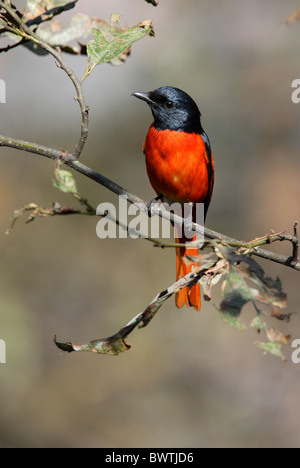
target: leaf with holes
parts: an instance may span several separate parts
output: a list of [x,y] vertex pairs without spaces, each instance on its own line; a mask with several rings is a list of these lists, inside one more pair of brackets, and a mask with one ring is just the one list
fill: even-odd
[[112,61],[116,59],[130,48],[133,43],[145,37],[146,35],[153,36],[154,34],[153,28],[151,20],[145,20],[137,25],[120,31],[116,29],[112,32],[112,37],[108,37],[102,30],[94,28],[93,27],[92,32],[94,39],[87,44],[87,53],[90,60],[94,65],[87,70],[85,77],[89,75],[95,66]]
[[[65,51],[67,44],[73,53],[82,53],[83,47],[82,42],[86,42],[88,37],[90,37],[92,28],[100,28],[109,30],[111,26],[107,21],[95,18],[85,14],[79,13],[71,17],[69,25],[64,26],[58,21],[42,24],[38,29],[38,33],[41,38],[49,43],[53,46],[58,46]],[[81,45],[76,45],[72,46],[68,45],[72,41],[80,42]]]

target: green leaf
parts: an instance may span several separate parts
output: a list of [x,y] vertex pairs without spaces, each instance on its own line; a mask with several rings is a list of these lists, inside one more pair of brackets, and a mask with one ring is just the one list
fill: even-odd
[[282,344],[278,342],[274,341],[270,342],[256,342],[257,346],[267,352],[275,356],[279,357],[284,361],[286,361],[286,359],[281,350]]
[[203,275],[200,280],[201,285],[204,298],[207,301],[211,300],[212,296],[212,288],[219,282],[223,275],[223,273],[217,273],[217,274],[213,276],[207,275]]
[[224,321],[227,324],[242,331],[247,329],[246,325],[241,322],[238,317],[234,317],[231,313],[225,312],[221,312],[221,317]]
[[95,340],[91,341],[88,345],[82,347],[81,351],[89,351],[94,352],[100,354],[106,354],[117,355],[129,349],[130,345],[126,343],[122,337],[115,336],[110,338],[99,340]]
[[68,171],[59,169],[55,169],[55,179],[57,179],[53,181],[54,188],[55,187],[63,192],[68,193],[77,193],[77,188],[75,179],[73,177],[72,173]]
[[87,44],[87,53],[90,60],[94,65],[94,66],[113,61],[126,51],[135,42],[142,39],[147,35],[154,35],[152,24],[151,20],[146,20],[133,27],[119,31],[116,27],[113,31],[112,37],[110,38],[100,29],[93,28],[92,32],[94,39]]
[[[241,264],[237,267],[239,272],[259,286],[266,294],[273,295],[278,294],[279,297],[282,292],[281,280],[277,277],[275,280],[267,276],[262,267],[251,257],[241,256],[239,260],[247,264],[245,265]],[[238,255],[234,257],[237,259]]]
[[256,316],[252,321],[250,326],[260,331],[261,330],[265,330],[266,328],[266,323],[262,320],[260,316]]

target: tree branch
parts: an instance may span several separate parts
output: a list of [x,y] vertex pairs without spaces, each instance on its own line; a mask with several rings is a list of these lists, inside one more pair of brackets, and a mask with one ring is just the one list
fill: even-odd
[[[62,57],[59,49],[55,49],[52,47],[35,33],[32,30],[27,24],[22,21],[17,11],[3,2],[0,1],[0,7],[7,12],[8,20],[19,29],[14,30],[14,33],[19,35],[24,39],[33,41],[49,53],[56,59],[58,67],[65,71],[72,82],[75,88],[77,94],[76,99],[80,107],[81,113],[81,128],[80,137],[73,154],[76,159],[78,159],[82,152],[88,136],[88,129],[89,119],[88,117],[89,109],[85,102],[83,93],[82,84],[75,74],[73,70],[70,69]],[[8,25],[3,28],[9,30],[11,29]]]
[[146,309],[135,317],[115,334],[109,337],[97,339],[85,344],[75,344],[71,342],[61,343],[56,341],[56,336],[54,337],[54,341],[57,347],[63,351],[70,353],[76,351],[87,351],[102,354],[108,354],[117,355],[131,348],[130,344],[126,342],[126,338],[131,334],[136,327],[141,328],[146,327],[155,316],[163,304],[167,300],[180,290],[197,282],[207,272],[212,271],[217,269],[219,264],[221,270],[223,267],[223,260],[217,259],[207,267],[199,267],[184,277],[180,279],[165,290],[159,293],[146,308]]
[[[268,235],[249,242],[240,241],[202,226],[192,223],[191,229],[197,233],[204,234],[206,239],[221,241],[231,247],[235,247],[239,248],[241,253],[246,254],[250,254],[284,265],[288,266],[296,270],[300,271],[300,263],[298,259],[298,239],[297,235],[285,234],[281,233]],[[20,140],[0,135],[0,146],[10,147],[46,157],[56,161],[60,161],[71,168],[98,183],[117,195],[125,197],[129,203],[137,205],[141,212],[149,214],[148,205],[144,200],[131,193],[121,186],[77,160],[73,154],[67,153],[30,142]],[[263,249],[258,246],[269,244],[278,241],[287,241],[293,244],[293,253],[290,257]],[[152,207],[152,215],[156,215],[180,225],[183,225],[185,220],[179,216],[160,209],[154,205]],[[294,234],[296,233],[296,227],[294,227]],[[165,245],[161,243],[161,248]]]
[[297,229],[298,221],[295,221],[294,226],[294,238],[295,240],[293,242],[293,250],[292,259],[290,263],[290,266],[292,266],[298,263],[299,259],[298,252],[299,245]]

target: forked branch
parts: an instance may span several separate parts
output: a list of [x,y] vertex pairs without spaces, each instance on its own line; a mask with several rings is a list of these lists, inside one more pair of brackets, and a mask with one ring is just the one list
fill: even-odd
[[80,136],[73,153],[73,156],[77,159],[79,158],[82,152],[88,136],[89,114],[89,107],[86,105],[81,82],[77,77],[73,70],[71,70],[63,58],[59,49],[60,48],[54,48],[39,36],[22,20],[17,11],[7,4],[0,1],[0,8],[6,13],[1,15],[6,22],[2,29],[3,30],[19,35],[24,41],[32,41],[45,50],[55,58],[58,67],[62,69],[68,76],[74,85],[76,92],[75,100],[79,103],[81,114],[81,127]]

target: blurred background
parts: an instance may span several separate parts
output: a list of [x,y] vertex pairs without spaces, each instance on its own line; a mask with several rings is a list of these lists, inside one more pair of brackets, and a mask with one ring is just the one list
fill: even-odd
[[[216,290],[211,303],[204,303],[200,313],[187,309],[177,310],[171,298],[149,326],[130,335],[131,350],[116,357],[84,353],[62,354],[52,342],[55,333],[60,341],[84,342],[113,334],[147,306],[156,294],[174,282],[174,251],[161,250],[142,240],[99,240],[96,236],[97,218],[77,217],[39,219],[27,226],[21,217],[10,236],[5,235],[13,210],[31,202],[50,207],[53,201],[75,205],[72,197],[55,189],[52,184],[54,163],[41,157],[1,147],[0,285],[0,338],[7,342],[7,364],[0,364],[0,447],[300,447],[300,367],[291,362],[292,347],[284,348],[287,362],[263,353],[253,342],[264,338],[251,329],[241,332],[224,324],[216,310],[220,297]],[[123,24],[131,25],[152,17],[157,38],[146,38],[133,46],[132,55],[123,67],[101,66],[85,81],[84,90],[90,109],[90,136],[81,160],[147,201],[154,197],[147,179],[141,145],[152,118],[148,107],[130,96],[133,91],[149,91],[165,84],[185,89],[196,101],[202,113],[202,123],[212,143],[216,169],[215,189],[207,221],[210,228],[239,239],[250,240],[274,230],[291,232],[295,219],[300,219],[300,105],[291,103],[292,81],[300,76],[300,23],[288,27],[284,21],[300,4],[297,0],[280,1],[198,0],[161,0],[157,8],[141,0],[79,1],[75,10],[105,19],[113,13],[122,13]],[[7,84],[7,103],[0,105],[0,133],[72,152],[79,136],[80,118],[71,83],[50,57],[38,57],[23,47],[0,56],[0,76]],[[300,339],[299,303],[300,299],[299,273],[277,264],[260,261],[269,276],[279,276],[288,295],[288,310],[293,313],[290,324],[271,321],[272,325]],[[76,173],[78,189],[95,206],[104,201],[117,202],[114,195]],[[80,77],[84,72],[86,59],[67,56],[67,61]],[[248,326],[254,316],[254,309],[246,307],[241,318]],[[273,249],[290,255],[290,245],[274,245]],[[74,11],[63,15],[67,19]]]

